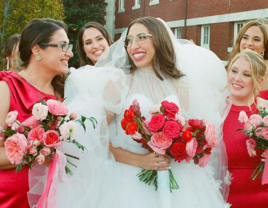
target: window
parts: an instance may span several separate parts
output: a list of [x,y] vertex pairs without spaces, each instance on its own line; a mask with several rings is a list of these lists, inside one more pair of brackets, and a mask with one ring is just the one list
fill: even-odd
[[154,5],[159,4],[159,0],[150,0],[149,5],[150,6]]
[[126,12],[125,11],[125,7],[124,9],[125,4],[124,6],[125,0],[119,0],[119,6],[118,13]]
[[244,26],[245,22],[235,22],[234,25],[234,45],[236,40],[236,39],[238,35],[238,34],[243,26]]
[[140,7],[140,0],[135,0],[135,4],[132,8],[132,10],[137,9],[141,8]]
[[201,27],[201,47],[203,47],[209,49],[210,37],[210,27],[209,25],[205,25]]
[[175,28],[174,33],[174,34],[177,39],[181,39],[181,28]]

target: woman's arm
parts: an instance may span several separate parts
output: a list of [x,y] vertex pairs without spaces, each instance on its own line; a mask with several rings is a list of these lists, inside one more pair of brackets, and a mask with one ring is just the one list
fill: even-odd
[[[165,170],[169,169],[169,165],[170,161],[169,157],[165,155],[159,155],[154,153],[142,154],[137,154],[123,149],[119,147],[114,148],[110,142],[109,149],[112,153],[114,156],[116,161],[122,163],[135,166],[138,167],[149,170]],[[107,115],[107,123],[109,124],[111,121],[113,117],[111,115]]]
[[[0,101],[1,99],[0,106],[0,126],[3,127],[3,130],[6,126],[6,122],[5,124],[6,117],[9,111],[10,105],[10,93],[9,88],[6,82],[1,81],[0,84]],[[0,139],[0,169],[9,169],[17,167],[15,166],[17,165],[12,165],[7,158],[7,157],[4,146],[5,139],[4,137],[1,141]]]

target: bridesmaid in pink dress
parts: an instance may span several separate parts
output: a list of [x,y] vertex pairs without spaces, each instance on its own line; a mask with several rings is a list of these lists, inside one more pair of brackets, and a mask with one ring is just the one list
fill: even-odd
[[[26,119],[31,116],[31,110],[34,103],[39,102],[41,98],[45,100],[58,97],[63,97],[63,90],[65,78],[63,75],[68,73],[68,60],[73,56],[72,49],[72,45],[69,45],[69,40],[66,33],[67,27],[63,22],[51,19],[35,19],[26,25],[22,33],[19,48],[20,58],[22,62],[21,66],[25,68],[18,74],[11,72],[0,72],[0,126],[6,128],[5,120],[9,111],[18,110],[18,119],[21,123]],[[27,193],[29,189],[28,184],[28,167],[18,172],[15,172],[15,166],[9,162],[6,155],[4,146],[5,138],[0,141],[0,208],[15,208],[20,207],[25,208],[29,207]]]
[[227,73],[227,86],[230,93],[229,100],[231,101],[232,105],[223,127],[223,138],[226,145],[226,149],[227,153],[229,170],[232,177],[228,202],[232,204],[231,208],[250,208],[254,207],[259,208],[263,208],[268,207],[268,185],[261,185],[260,176],[253,181],[250,177],[254,170],[261,161],[261,151],[257,151],[257,156],[251,158],[247,152],[246,141],[249,138],[241,131],[235,131],[242,128],[243,124],[238,121],[240,111],[244,110],[248,116],[258,113],[258,107],[260,104],[268,109],[268,102],[256,96],[261,83],[265,74],[266,66],[262,57],[258,54],[252,51],[246,50],[237,55],[230,63]]

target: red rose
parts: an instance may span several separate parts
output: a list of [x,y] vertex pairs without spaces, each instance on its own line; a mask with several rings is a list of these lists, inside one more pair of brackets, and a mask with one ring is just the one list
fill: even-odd
[[178,137],[180,133],[181,130],[177,122],[173,121],[167,121],[164,126],[163,128],[163,132],[166,136],[168,138],[173,139]]
[[126,111],[125,109],[124,116],[125,120],[129,122],[131,122],[135,117],[134,113],[131,109],[127,109]]
[[182,161],[188,157],[186,151],[186,143],[182,142],[176,142],[175,144],[174,142],[170,151],[170,153],[174,156],[174,160],[180,163]]
[[128,123],[125,119],[124,117],[121,121],[121,126],[125,131]]
[[127,135],[131,135],[135,133],[138,129],[138,125],[134,122],[131,122],[127,124],[125,132]]
[[61,143],[60,138],[58,132],[57,132],[53,130],[49,130],[46,132],[45,133],[43,137],[44,144],[49,147],[58,147],[62,145],[62,141]]
[[56,122],[54,122],[49,124],[49,128],[52,130],[55,130],[58,125],[58,121]]
[[206,148],[204,151],[205,154],[211,154],[211,152],[212,148]]
[[206,124],[204,120],[194,119],[189,119],[188,123],[194,130],[199,129],[204,131],[206,128]]
[[156,132],[162,128],[165,123],[165,119],[163,115],[161,114],[157,114],[159,115],[154,115],[151,119],[151,120],[148,124],[148,129],[149,127],[150,131]]
[[161,108],[160,108],[164,115],[168,117],[168,118],[172,118],[174,119],[176,114],[180,111],[179,110],[178,106],[174,103],[166,101],[163,101],[161,104]]
[[185,142],[187,142],[191,141],[192,137],[192,132],[189,130],[185,130],[184,132],[183,130],[182,137]]

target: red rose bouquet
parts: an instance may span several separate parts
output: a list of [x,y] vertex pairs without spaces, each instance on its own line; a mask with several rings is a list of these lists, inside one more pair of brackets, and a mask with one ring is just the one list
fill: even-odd
[[256,156],[256,151],[257,149],[261,149],[265,151],[266,153],[266,158],[265,162],[260,161],[260,163],[256,168],[251,176],[251,179],[255,180],[257,176],[261,173],[262,177],[262,184],[264,184],[268,183],[268,168],[265,164],[267,160],[268,152],[268,114],[263,107],[260,107],[259,110],[258,114],[252,114],[248,119],[248,117],[244,111],[241,111],[239,115],[239,121],[244,124],[243,128],[237,130],[242,130],[243,132],[249,136],[249,137],[246,141],[247,150],[250,157],[252,157]]
[[[135,141],[141,143],[143,148],[161,155],[167,154],[172,158],[179,163],[184,160],[189,163],[193,158],[195,164],[199,164],[200,167],[204,167],[208,162],[210,158],[212,148],[217,145],[217,140],[215,136],[215,125],[207,123],[202,120],[189,120],[189,126],[186,130],[182,130],[186,120],[182,116],[178,115],[179,109],[177,105],[171,102],[163,101],[160,106],[153,106],[149,111],[152,116],[151,120],[148,121],[141,115],[139,103],[135,99],[129,109],[125,110],[124,117],[121,122],[121,125],[127,135],[131,135]],[[157,181],[157,171],[153,170],[142,170],[142,172],[138,174],[140,181],[144,182],[149,185],[153,183],[156,189],[158,188]],[[170,190],[179,188],[171,170],[169,170],[169,178]]]
[[[93,117],[89,118],[82,117],[76,120],[77,116],[74,112],[68,117],[68,110],[62,102],[50,99],[50,100],[37,103],[33,106],[32,112],[32,116],[23,122],[17,121],[18,111],[13,111],[9,112],[6,119],[7,127],[4,131],[0,126],[0,139],[2,139],[1,135],[5,135],[7,139],[4,144],[8,160],[13,164],[17,164],[16,171],[21,170],[26,163],[31,168],[33,161],[40,165],[44,163],[46,157],[53,159],[53,156],[59,151],[57,150],[62,144],[62,142],[74,143],[80,150],[84,151],[85,147],[80,144],[75,140],[70,138],[76,133],[76,122],[80,123],[85,128],[84,122],[89,119],[95,127],[96,121]],[[72,175],[72,171],[66,166],[65,169],[67,174]],[[65,155],[76,158],[76,157],[66,154]],[[67,160],[71,164],[76,167],[76,166]]]

